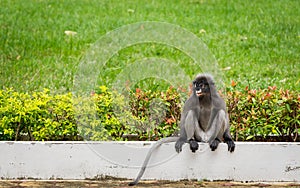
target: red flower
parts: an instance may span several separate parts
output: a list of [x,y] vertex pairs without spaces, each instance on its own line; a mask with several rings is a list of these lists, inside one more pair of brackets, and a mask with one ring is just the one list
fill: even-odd
[[237,85],[237,81],[236,83],[233,79],[231,82],[231,86],[234,87]]
[[269,99],[272,95],[272,94],[268,92],[268,94],[267,92],[263,99]]
[[272,91],[276,90],[277,87],[275,86],[268,86],[268,89]]
[[136,88],[136,93],[140,93],[141,91],[141,89],[140,88]]
[[253,89],[255,90],[252,90],[248,91],[249,94],[256,95],[257,91],[258,90]]

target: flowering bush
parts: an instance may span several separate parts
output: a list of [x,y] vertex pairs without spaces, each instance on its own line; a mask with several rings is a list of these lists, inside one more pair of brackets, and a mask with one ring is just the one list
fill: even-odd
[[276,137],[276,141],[294,141],[299,140],[298,136],[300,133],[300,95],[298,93],[269,86],[267,89],[262,89],[258,90],[246,88],[242,91],[238,91],[234,89],[235,85],[231,84],[233,86],[227,94],[227,100],[228,112],[230,116],[231,127],[231,131],[236,140],[255,140],[264,141],[271,140]]
[[[160,138],[173,135],[177,135],[182,105],[180,92],[171,87],[165,91],[144,91],[140,89],[132,90],[128,90],[127,95],[121,95],[111,90],[105,86],[101,86],[86,99],[82,97],[80,98],[74,98],[71,93],[60,95],[51,95],[49,90],[45,90],[41,92],[33,92],[32,94],[17,92],[12,89],[0,90],[0,140],[109,140],[126,140],[130,139],[141,140],[157,140]],[[236,83],[232,82],[231,86],[228,90],[225,96],[229,114],[232,134],[235,140],[240,141],[250,140],[253,141],[299,141],[300,127],[300,94],[294,91],[290,91],[271,87],[264,89],[255,90],[247,88],[241,91],[236,89]],[[84,103],[87,99],[92,103]]]

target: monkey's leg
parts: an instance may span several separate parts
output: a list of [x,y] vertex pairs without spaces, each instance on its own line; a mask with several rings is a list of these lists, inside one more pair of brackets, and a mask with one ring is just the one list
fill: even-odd
[[[212,151],[216,150],[218,146],[222,139],[224,139],[224,141],[228,146],[228,151],[233,152],[235,148],[235,144],[231,137],[229,127],[229,120],[224,110],[220,110],[215,117],[213,121],[212,126],[216,126],[216,130],[217,136],[215,139],[210,141],[210,147]],[[214,137],[214,135],[212,135],[212,140]]]
[[199,145],[197,141],[196,142],[195,134],[197,131],[195,130],[199,129],[199,126],[198,121],[196,115],[194,111],[190,110],[187,115],[186,117],[185,124],[186,136],[187,134],[187,141],[188,139],[190,146],[190,148],[194,153],[197,149],[198,151]]
[[211,118],[209,122],[210,124],[210,128],[206,131],[206,135],[209,139],[208,140],[210,147],[212,151],[216,150],[218,146],[221,141],[224,131],[226,123],[226,114],[224,110],[219,110],[213,109],[212,112]]

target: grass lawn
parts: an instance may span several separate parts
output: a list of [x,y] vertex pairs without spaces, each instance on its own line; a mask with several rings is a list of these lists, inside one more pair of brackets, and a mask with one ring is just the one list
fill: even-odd
[[[264,88],[273,85],[287,89],[300,90],[300,1],[296,0],[195,0],[169,1],[130,0],[126,1],[112,0],[12,0],[0,0],[0,78],[1,88],[12,87],[20,91],[30,91],[48,88],[58,92],[72,91],[74,75],[80,62],[93,44],[108,32],[128,24],[146,21],[156,21],[169,23],[180,26],[193,33],[203,41],[217,60],[220,68],[224,75],[224,82],[229,86],[232,79],[239,83],[238,87]],[[126,65],[146,57],[154,57],[168,59],[178,62],[182,66],[187,65],[186,72],[192,78],[195,73],[191,68],[192,59],[177,49],[161,44],[151,44],[147,43],[130,46],[121,50],[110,59],[105,69],[107,73],[105,79],[99,79],[99,85],[106,84],[105,81],[116,77]],[[72,36],[66,35],[64,31],[74,31],[78,34]]]

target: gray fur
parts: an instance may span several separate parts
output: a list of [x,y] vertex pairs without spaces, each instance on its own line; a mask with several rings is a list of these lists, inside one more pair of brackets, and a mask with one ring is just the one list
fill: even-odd
[[[193,92],[189,99],[185,103],[183,111],[181,115],[180,128],[180,137],[175,144],[175,148],[178,153],[182,151],[182,145],[187,142],[190,143],[191,150],[194,152],[199,148],[197,142],[203,142],[208,143],[213,151],[217,148],[218,144],[222,141],[226,142],[228,145],[228,150],[233,153],[235,146],[230,134],[230,129],[228,114],[227,114],[225,101],[220,97],[215,87],[213,77],[208,74],[198,74],[193,83]],[[209,88],[209,93],[200,97],[197,96],[195,86],[195,82],[200,82],[203,81],[208,84]]]
[[[229,127],[230,127],[228,115],[226,109],[226,105],[223,99],[219,95],[215,87],[213,77],[208,74],[198,74],[193,82],[193,93],[185,103],[181,116],[180,125],[180,137],[172,137],[164,138],[156,142],[151,148],[148,153],[141,169],[135,181],[132,182],[128,185],[136,185],[139,181],[143,174],[150,159],[152,152],[163,143],[174,142],[176,141],[175,148],[178,153],[182,151],[183,144],[188,143],[190,144],[190,149],[194,152],[199,148],[198,142],[202,142],[209,143],[211,149],[213,152],[217,148],[219,143],[222,141],[226,142],[228,146],[228,151],[233,152],[235,148],[235,145],[231,137]],[[200,96],[196,95],[199,94]]]

